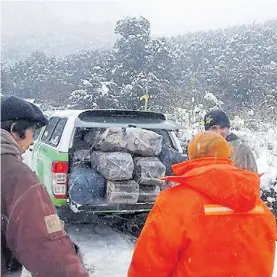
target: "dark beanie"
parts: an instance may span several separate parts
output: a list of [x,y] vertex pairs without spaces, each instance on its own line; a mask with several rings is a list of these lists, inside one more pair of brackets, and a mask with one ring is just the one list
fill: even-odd
[[213,110],[211,111],[205,115],[204,120],[205,131],[206,130],[215,125],[218,125],[223,128],[226,127],[230,128],[230,121],[226,113],[221,110]]

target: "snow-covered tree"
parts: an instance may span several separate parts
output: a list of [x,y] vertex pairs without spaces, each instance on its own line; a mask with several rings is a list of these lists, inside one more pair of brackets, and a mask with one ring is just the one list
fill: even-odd
[[106,76],[105,78],[106,73],[105,69],[99,66],[95,66],[97,67],[93,67],[86,78],[80,80],[80,84],[78,85],[78,89],[72,92],[69,98],[69,105],[72,103],[73,107],[84,108],[114,108],[118,107],[118,102],[119,104],[118,97],[116,91],[117,85],[111,81],[107,81]]
[[142,17],[136,18],[130,18],[128,17],[118,21],[116,25],[115,32],[119,37],[114,47],[114,56],[115,62],[113,72],[113,77],[115,81],[118,85],[125,85],[130,84],[130,80],[133,76],[142,72],[146,72],[149,65],[149,61],[148,56],[150,55],[149,51],[150,29],[150,24],[148,20]]

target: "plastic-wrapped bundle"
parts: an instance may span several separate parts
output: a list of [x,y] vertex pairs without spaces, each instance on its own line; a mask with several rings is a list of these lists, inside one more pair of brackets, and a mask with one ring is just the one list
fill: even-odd
[[125,138],[126,131],[124,128],[116,127],[113,127],[106,129],[106,131],[99,135],[96,140],[98,141],[98,145],[101,151],[108,152],[117,151],[121,151],[126,150],[127,146],[127,142]]
[[134,165],[132,157],[129,153],[113,152],[106,153],[97,151],[91,153],[91,162],[92,168],[96,169],[98,172],[108,180],[115,181],[119,181],[128,180],[132,179],[134,169]]
[[155,201],[157,197],[160,192],[160,187],[158,186],[150,186],[140,185],[139,190],[139,197],[138,202],[141,203],[151,203]]
[[128,204],[136,204],[138,200],[139,196],[139,185],[134,180],[130,180],[128,181],[121,181],[117,182],[109,181],[107,183],[107,199],[109,203]]
[[156,157],[136,157],[135,159],[134,157],[135,172],[134,170],[135,175],[135,179],[139,184],[148,185],[156,185],[161,186],[163,182],[159,179],[165,175],[165,171],[166,169],[162,162]]
[[95,138],[101,134],[101,131],[97,129],[91,129],[90,131],[85,134],[84,138],[85,142],[91,145],[92,145],[93,141],[94,143]]
[[166,175],[172,175],[171,165],[175,164],[188,160],[188,159],[187,155],[181,153],[174,149],[168,145],[167,144],[163,144],[161,153],[160,154],[158,157],[163,164],[165,165],[166,169]]
[[72,200],[76,203],[80,205],[87,205],[92,204],[96,202],[100,202],[104,201],[104,198],[106,194],[106,182],[104,178],[94,170],[90,168],[86,167],[75,167],[69,177],[69,195]]
[[90,162],[91,158],[90,157],[90,150],[78,150],[73,153],[73,161],[76,162]]
[[163,137],[155,132],[142,129],[138,128],[127,128],[126,131],[127,148],[130,152],[143,156],[156,156],[160,154],[162,149],[162,145]]
[[84,141],[89,144],[92,148],[96,150],[100,150],[99,145],[98,147],[99,139],[100,135],[106,130],[103,128],[94,128],[96,129],[91,129],[84,137]]

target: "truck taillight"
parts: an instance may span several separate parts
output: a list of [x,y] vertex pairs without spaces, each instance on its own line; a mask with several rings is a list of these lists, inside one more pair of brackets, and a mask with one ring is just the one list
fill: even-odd
[[54,161],[52,165],[52,190],[55,197],[55,198],[62,199],[66,199],[67,195],[67,191],[68,171],[68,162],[60,161]]

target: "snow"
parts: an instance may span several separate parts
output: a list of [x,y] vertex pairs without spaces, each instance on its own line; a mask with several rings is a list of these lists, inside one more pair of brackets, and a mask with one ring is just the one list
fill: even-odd
[[212,93],[209,92],[205,94],[204,99],[208,100],[214,103],[215,105],[220,107],[223,103],[224,104],[222,101],[218,100],[216,96]]
[[109,89],[107,86],[107,84],[110,82],[101,82],[101,89],[99,90],[101,93],[101,97],[107,96],[110,90]]
[[[277,257],[275,257],[275,263],[273,275],[272,277],[277,277]],[[277,247],[276,246],[276,248],[277,248]]]
[[81,225],[77,227],[73,225],[68,227],[68,231],[72,239],[78,244],[81,249],[85,266],[89,272],[92,272],[91,276],[120,277],[126,275],[133,250],[133,241],[129,236],[117,233],[113,230],[105,225],[98,224],[96,225]]
[[254,111],[253,110],[249,110],[248,113],[249,116],[254,116]]
[[[127,276],[127,272],[132,255],[134,246],[134,239],[127,235],[118,233],[102,223],[98,222],[97,224],[83,225],[73,225],[67,226],[67,230],[71,238],[80,248],[85,268],[89,271],[90,276],[109,277],[120,277]],[[25,269],[21,277],[30,277],[31,275]]]
[[[77,242],[81,250],[85,267],[89,272],[90,276],[109,277],[123,277],[127,276],[128,268],[131,260],[134,247],[134,243],[127,237],[117,234],[106,227],[100,226],[81,226],[77,227],[73,225],[68,230],[72,239]],[[277,277],[277,258],[276,256],[273,277]],[[22,277],[32,277],[25,269],[22,274]]]
[[92,86],[91,82],[90,82],[87,80],[82,80],[83,85],[86,86]]
[[34,104],[35,100],[35,99],[26,98],[22,98],[26,101]]

